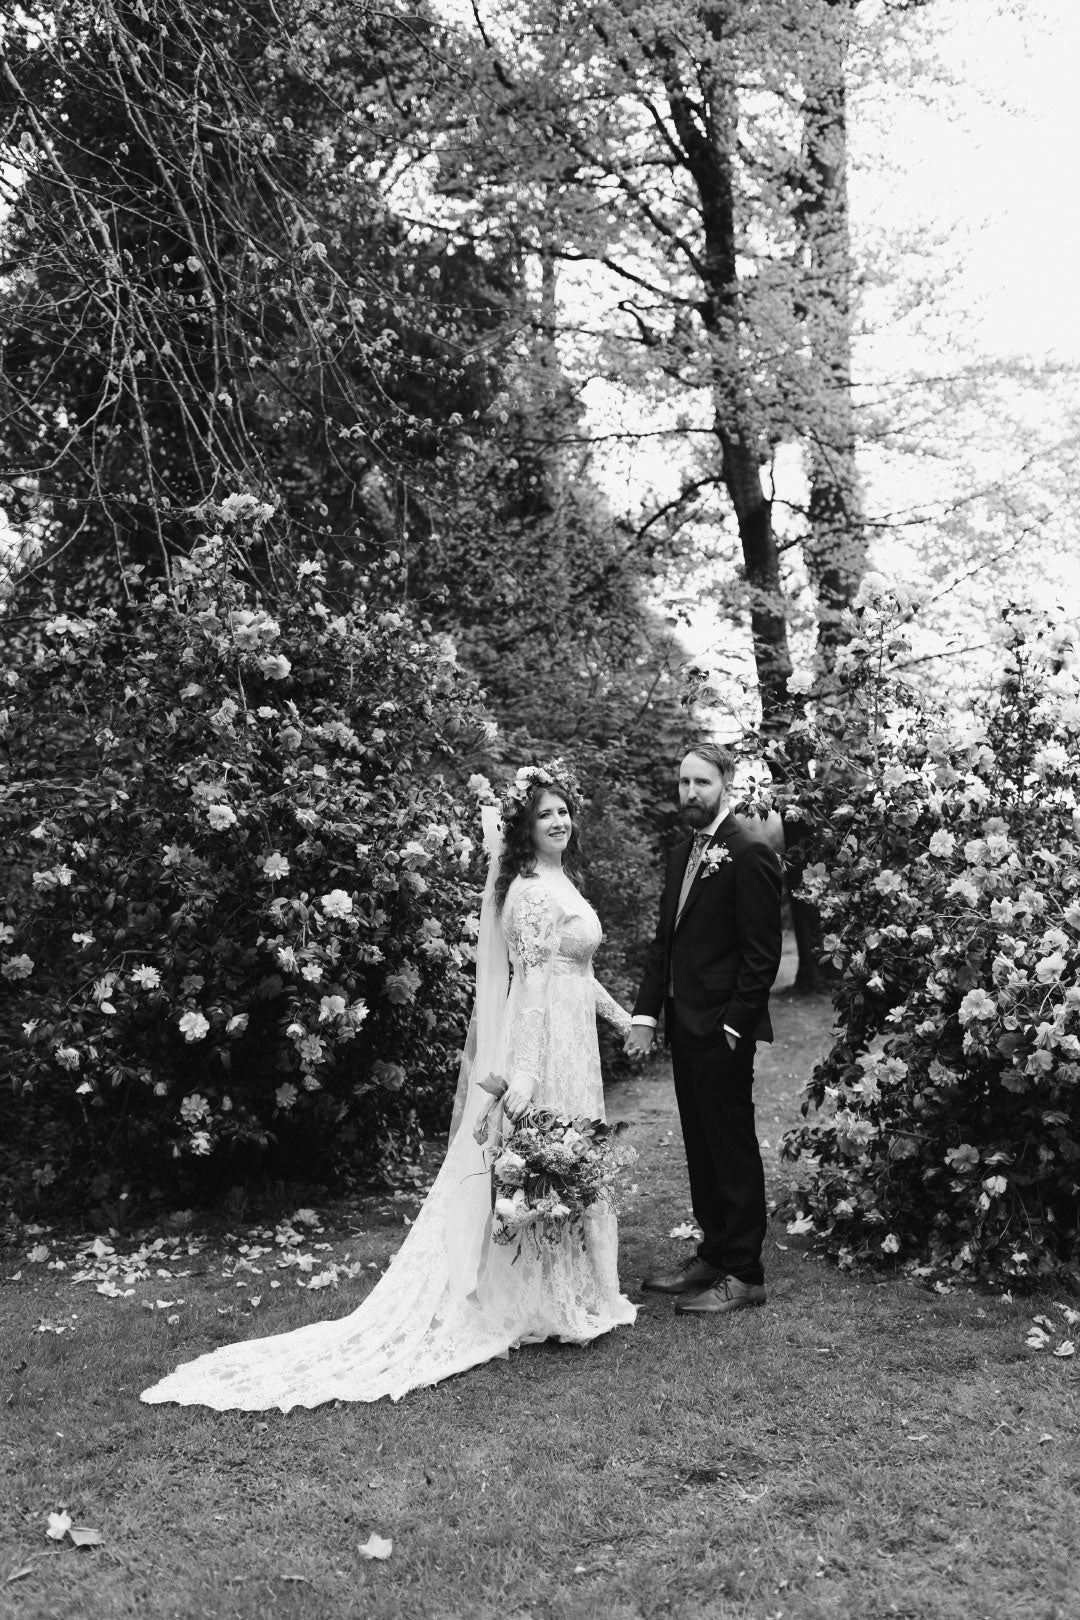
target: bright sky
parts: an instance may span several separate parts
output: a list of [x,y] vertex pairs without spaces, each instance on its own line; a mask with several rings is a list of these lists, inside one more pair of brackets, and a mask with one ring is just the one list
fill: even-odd
[[1080,63],[1080,3],[1076,0],[1014,0],[1002,16],[996,0],[938,0],[939,55],[957,85],[934,87],[930,105],[917,105],[908,93],[891,97],[887,125],[866,141],[886,165],[887,186],[877,163],[854,176],[855,202],[866,214],[912,225],[919,221],[943,225],[963,254],[962,268],[950,283],[955,304],[980,315],[979,340],[985,351],[1080,359],[1080,316],[1077,311],[1077,251],[1080,241],[1076,212],[1077,74]]
[[[1071,433],[1075,458],[1077,377],[1023,384],[1009,378],[1010,363],[1080,367],[1080,316],[1077,311],[1076,74],[1080,56],[1079,0],[937,0],[929,12],[939,32],[933,54],[942,64],[943,82],[927,81],[920,96],[899,88],[876,101],[859,125],[852,196],[857,218],[872,229],[932,233],[939,276],[928,319],[884,325],[860,347],[864,376],[924,367],[931,374],[982,360],[1001,372],[995,392],[1001,410],[956,419],[954,459],[866,456],[865,469],[871,509],[898,510],[941,496],[944,507],[959,482],[1002,484],[1004,495],[992,498],[974,520],[989,549],[1023,538],[1007,580],[973,577],[943,599],[967,614],[967,638],[979,642],[978,630],[1006,592],[1053,604],[1077,577],[1075,530],[1080,514],[1066,445]],[[927,591],[920,557],[894,534],[880,550],[875,562],[931,596],[942,586],[939,576]],[[915,542],[934,551],[934,522]],[[887,297],[867,299],[870,322]]]

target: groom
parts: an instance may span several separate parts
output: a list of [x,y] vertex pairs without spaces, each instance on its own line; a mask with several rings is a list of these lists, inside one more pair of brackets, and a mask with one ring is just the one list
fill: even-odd
[[694,1213],[703,1234],[697,1254],[674,1271],[646,1279],[644,1287],[681,1297],[676,1309],[680,1314],[721,1314],[766,1301],[761,1253],[767,1222],[763,1168],[754,1124],[753,1085],[756,1041],[773,1039],[767,1000],[781,960],[781,872],[778,858],[760,831],[736,820],[728,804],[736,757],[725,747],[702,742],[682,759],[679,780],[680,807],[694,838],[675,847],[669,857],[657,931],[649,949],[626,1050],[641,1055],[649,1051],[662,1007],[671,1051]]

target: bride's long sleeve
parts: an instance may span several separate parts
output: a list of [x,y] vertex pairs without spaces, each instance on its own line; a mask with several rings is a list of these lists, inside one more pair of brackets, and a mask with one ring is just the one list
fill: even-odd
[[506,933],[515,973],[520,979],[516,1026],[509,1031],[510,1072],[507,1077],[511,1084],[522,1080],[535,1090],[540,1080],[544,1023],[553,970],[559,944],[556,908],[546,887],[540,881],[523,884],[506,919]]
[[596,1008],[597,1014],[620,1030],[626,1030],[632,1023],[631,1015],[611,995],[599,981],[594,979]]

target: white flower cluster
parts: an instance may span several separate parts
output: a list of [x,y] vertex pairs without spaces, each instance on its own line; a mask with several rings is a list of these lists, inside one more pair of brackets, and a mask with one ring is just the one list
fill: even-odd
[[580,789],[576,778],[563,758],[555,758],[534,766],[524,766],[519,768],[512,783],[505,789],[501,802],[501,811],[504,821],[513,819],[519,812],[533,790],[537,787],[545,787],[554,791],[564,791],[576,799],[580,798]]

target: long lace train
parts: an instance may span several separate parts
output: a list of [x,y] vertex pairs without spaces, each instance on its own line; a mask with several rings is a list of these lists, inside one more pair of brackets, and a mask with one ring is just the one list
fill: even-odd
[[[472,1128],[489,1097],[473,1083],[469,1089],[442,1167],[406,1239],[377,1285],[352,1314],[282,1334],[229,1345],[186,1363],[141,1395],[146,1403],[198,1404],[220,1410],[312,1407],[335,1399],[364,1402],[405,1394],[496,1357],[505,1357],[513,1347],[551,1337],[582,1344],[634,1319],[637,1310],[619,1291],[617,1222],[610,1210],[597,1206],[586,1215],[584,1235],[570,1231],[558,1245],[537,1251],[527,1238],[520,1255],[491,1241],[490,1182],[484,1150],[473,1140]],[[597,1011],[623,1025],[628,1017],[596,983],[590,962],[601,937],[596,915],[566,878],[553,884],[517,879],[507,898],[502,921],[515,971],[507,1007],[505,1073],[531,1072],[536,1104],[570,1116],[605,1116],[596,1031]]]

